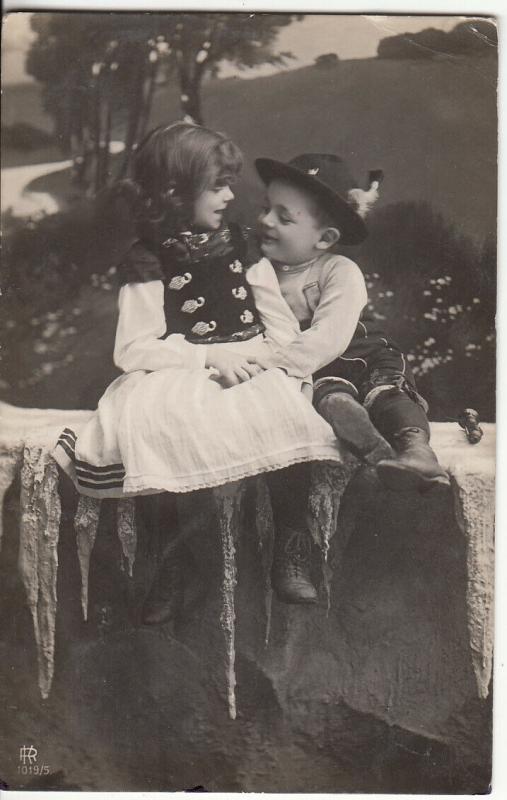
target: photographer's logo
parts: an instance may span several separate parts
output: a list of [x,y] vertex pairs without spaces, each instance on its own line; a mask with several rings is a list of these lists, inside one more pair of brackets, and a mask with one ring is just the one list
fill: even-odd
[[22,765],[31,765],[36,763],[38,751],[33,745],[28,746],[24,745],[20,748],[19,759]]
[[49,766],[44,764],[40,765],[37,764],[38,750],[31,744],[29,745],[22,745],[19,749],[19,757],[18,772],[24,775],[45,775],[49,774]]

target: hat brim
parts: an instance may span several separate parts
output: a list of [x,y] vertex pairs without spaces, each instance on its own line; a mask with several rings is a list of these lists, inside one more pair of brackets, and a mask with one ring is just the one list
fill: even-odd
[[340,243],[346,245],[355,245],[360,243],[367,237],[367,230],[364,220],[351,206],[348,202],[316,177],[286,163],[266,158],[257,158],[255,162],[255,166],[262,181],[267,185],[274,179],[285,179],[308,190],[319,198],[324,207],[336,222],[341,234]]

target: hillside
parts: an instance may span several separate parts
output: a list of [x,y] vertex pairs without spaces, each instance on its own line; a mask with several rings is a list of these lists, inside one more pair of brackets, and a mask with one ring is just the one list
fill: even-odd
[[[402,61],[371,59],[343,61],[334,69],[324,70],[309,67],[251,80],[234,79],[209,81],[203,88],[203,105],[206,124],[229,133],[243,149],[248,163],[259,154],[284,159],[305,151],[335,151],[349,160],[358,181],[365,180],[368,169],[382,167],[386,176],[383,191],[383,204],[401,200],[428,200],[467,233],[483,237],[496,231],[496,63],[494,59],[461,59],[434,61]],[[3,101],[4,125],[20,119],[46,129],[49,125],[34,85],[5,88]],[[173,85],[158,89],[152,119],[153,125],[179,118],[178,93]],[[252,191],[258,185],[250,166],[244,171],[248,191],[239,192],[241,210],[248,209]],[[10,163],[8,151],[4,156],[4,166]],[[43,192],[44,186],[39,182],[36,189]]]
[[[234,214],[244,221],[255,219],[254,209],[263,192],[250,164],[257,155],[286,159],[302,151],[336,151],[349,160],[359,181],[364,181],[369,169],[382,167],[386,175],[379,209],[401,201],[427,201],[447,219],[479,245],[496,231],[496,62],[492,59],[465,59],[448,62],[367,60],[341,61],[335,69],[321,70],[310,67],[253,80],[210,80],[203,89],[204,116],[208,125],[228,132],[243,148],[246,158],[245,179],[237,186]],[[32,321],[33,328],[13,327],[3,392],[5,399],[27,405],[74,407],[93,406],[113,374],[111,359],[116,309],[114,285],[104,289],[86,287],[62,313],[62,332],[45,339],[43,319]],[[174,86],[160,86],[154,103],[153,124],[173,121],[179,117],[178,94]],[[48,129],[34,85],[28,93],[13,94],[11,86],[4,91],[3,106],[8,109],[14,96],[26,113],[28,96],[38,115],[33,123]],[[35,180],[32,189],[69,194],[68,171]],[[449,367],[440,373],[441,415],[455,405],[452,399],[459,376],[451,379]],[[408,272],[421,262],[417,254],[427,250],[424,236],[432,237],[431,231],[419,238]],[[357,260],[368,272],[378,268],[371,254],[357,252]],[[464,383],[473,387],[476,362],[468,359]],[[44,152],[44,161],[62,159],[56,147],[52,155]],[[484,388],[484,404],[490,409],[492,393]],[[481,399],[468,394],[468,404],[480,406]],[[390,255],[384,245],[380,260],[389,261]],[[97,262],[87,273],[108,268]],[[9,123],[17,120],[11,107]],[[402,268],[398,269],[399,283],[403,283]],[[36,161],[36,152],[30,154],[30,162]]]

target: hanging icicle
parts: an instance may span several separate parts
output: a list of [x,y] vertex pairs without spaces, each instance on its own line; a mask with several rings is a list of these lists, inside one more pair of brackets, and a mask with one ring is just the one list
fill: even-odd
[[264,641],[266,648],[269,643],[271,629],[272,599],[273,594],[271,576],[273,561],[275,530],[270,497],[268,488],[264,476],[259,476],[256,480],[255,486],[256,496],[256,526],[262,569],[265,618],[265,630]]
[[494,463],[491,460],[491,475],[478,475],[476,471],[468,472],[454,464],[451,469],[451,481],[454,493],[455,515],[466,542],[467,580],[467,614],[469,638],[472,657],[472,663],[479,695],[483,699],[488,696],[493,660],[494,610],[494,566],[495,562],[494,543],[495,494]]
[[127,563],[128,571],[128,575],[132,577],[136,554],[137,546],[137,530],[136,523],[135,502],[133,498],[119,500],[117,508],[117,530],[122,549],[123,556]]
[[237,580],[235,540],[238,533],[238,526],[240,510],[245,487],[244,480],[217,488],[213,492],[218,511],[219,536],[222,548],[223,564],[222,595],[222,610],[220,616],[220,622],[225,638],[225,664],[227,700],[230,719],[236,719],[236,705],[235,688],[236,684],[235,667],[235,604],[234,593]]
[[46,699],[50,692],[54,670],[55,625],[57,602],[57,592],[58,545],[61,510],[58,489],[58,473],[56,464],[49,455],[45,446],[27,444],[24,449],[21,477],[21,511],[19,568],[33,622],[38,662],[38,681],[42,697]]
[[330,587],[332,572],[328,563],[328,557],[330,542],[336,531],[337,522],[341,499],[350,480],[351,476],[358,466],[357,460],[351,458],[338,465],[325,462],[317,462],[312,464],[309,500],[309,519],[312,538],[320,550],[322,558],[321,568],[322,576],[322,583],[326,598],[328,612],[331,604]]
[[80,496],[74,520],[78,557],[81,575],[81,602],[84,621],[88,620],[88,603],[89,571],[91,555],[97,535],[101,504],[101,500],[84,496]]

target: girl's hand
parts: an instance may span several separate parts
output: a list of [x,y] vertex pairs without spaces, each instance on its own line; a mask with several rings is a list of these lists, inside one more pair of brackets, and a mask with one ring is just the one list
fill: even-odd
[[213,367],[219,374],[213,378],[225,388],[229,388],[238,384],[249,380],[264,370],[257,364],[255,356],[244,356],[230,350],[225,349],[215,350],[211,346],[207,348],[206,367]]

